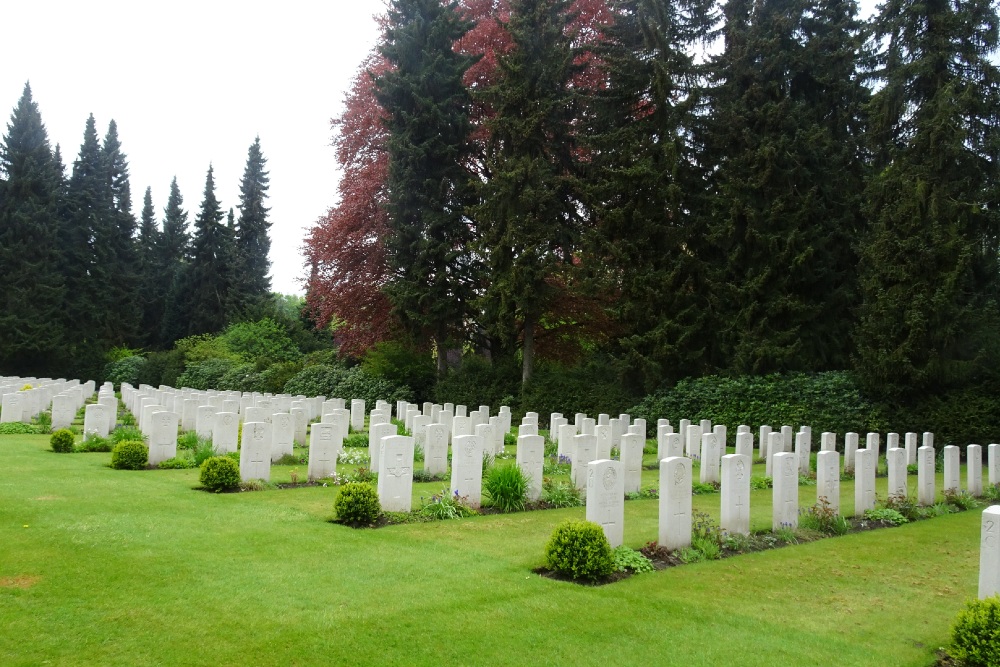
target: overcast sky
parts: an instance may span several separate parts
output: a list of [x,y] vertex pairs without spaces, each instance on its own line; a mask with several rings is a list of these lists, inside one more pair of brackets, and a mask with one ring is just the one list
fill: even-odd
[[3,134],[26,81],[30,83],[52,143],[59,143],[68,168],[78,154],[87,117],[93,112],[101,138],[114,118],[130,165],[134,212],[139,215],[146,186],[151,187],[156,215],[161,222],[171,179],[175,174],[192,224],[201,202],[208,165],[213,164],[218,196],[225,208],[235,207],[248,149],[258,134],[270,173],[272,289],[284,293],[301,293],[302,259],[299,249],[306,229],[335,202],[337,178],[329,120],[340,113],[345,89],[378,35],[372,16],[382,10],[384,0],[254,1],[233,2],[176,0],[169,2],[27,0],[2,4],[4,62],[0,68],[0,124]]

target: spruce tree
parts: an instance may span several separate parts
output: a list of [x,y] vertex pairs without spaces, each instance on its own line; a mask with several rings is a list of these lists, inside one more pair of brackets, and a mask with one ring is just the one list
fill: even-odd
[[997,347],[997,207],[1000,89],[1000,73],[993,63],[998,43],[998,15],[989,0],[906,2],[892,0],[882,5],[874,22],[874,36],[883,46],[874,75],[881,87],[871,102],[872,146],[877,168],[866,192],[866,208],[872,227],[860,244],[862,303],[857,331],[857,369],[867,389],[878,397],[905,399],[969,382],[995,366]]
[[495,337],[509,345],[522,339],[522,383],[530,381],[534,366],[535,333],[555,293],[549,279],[568,264],[579,245],[582,231],[581,203],[576,160],[578,144],[572,123],[577,119],[578,100],[570,83],[577,68],[568,30],[570,2],[563,0],[512,0],[510,19],[506,27],[512,38],[513,50],[498,59],[498,81],[483,92],[483,100],[496,114],[486,123],[490,134],[483,166],[488,178],[481,185],[476,216],[481,234],[479,252],[483,255],[489,278],[483,299],[484,312]]
[[240,213],[233,232],[234,244],[233,284],[237,287],[232,292],[231,316],[257,311],[270,300],[269,256],[270,244],[269,230],[272,225],[268,219],[269,208],[265,206],[269,184],[269,176],[266,170],[266,159],[262,154],[259,136],[249,148],[244,174],[241,181],[238,207]]
[[176,340],[185,336],[187,332],[186,312],[187,297],[183,292],[181,279],[190,260],[191,242],[188,226],[188,214],[183,208],[183,200],[176,177],[171,182],[160,241],[157,266],[161,273],[160,281],[165,291],[165,300],[161,327],[158,334],[161,347],[170,347]]
[[138,237],[136,241],[138,264],[138,282],[142,308],[141,330],[143,343],[148,346],[154,346],[159,342],[169,284],[164,282],[164,267],[162,261],[162,235],[157,224],[152,198],[151,188],[147,187],[144,196]]
[[60,269],[59,207],[61,181],[60,164],[53,156],[37,105],[32,98],[30,86],[26,84],[19,102],[14,109],[0,148],[0,286],[0,368],[3,372],[25,375],[59,372],[60,363],[65,362],[64,347],[66,340],[65,319],[63,311],[64,284]]
[[222,222],[224,215],[215,194],[214,172],[210,165],[207,175],[203,199],[200,210],[195,220],[190,263],[185,267],[181,280],[183,288],[180,297],[186,299],[187,334],[215,333],[223,329],[227,324],[226,309],[231,281],[231,269],[227,262],[229,258],[227,232]]
[[387,291],[400,321],[416,339],[435,341],[439,374],[445,371],[445,351],[466,325],[472,286],[467,251],[471,235],[465,209],[471,180],[467,166],[470,149],[469,95],[462,76],[475,59],[457,53],[453,46],[472,26],[459,16],[457,3],[438,0],[393,0],[388,9],[388,23],[381,51],[391,67],[375,81],[378,100],[387,113],[389,168],[387,185],[390,234],[386,247],[393,272]]

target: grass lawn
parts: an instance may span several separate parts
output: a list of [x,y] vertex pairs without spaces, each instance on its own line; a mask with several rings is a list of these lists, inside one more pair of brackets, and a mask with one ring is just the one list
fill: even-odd
[[[641,575],[604,587],[586,587],[539,577],[530,570],[542,564],[544,544],[559,521],[585,516],[583,507],[356,530],[329,523],[336,486],[218,495],[195,491],[197,470],[116,471],[106,467],[111,455],[49,453],[47,436],[0,436],[0,665],[537,665],[931,665],[935,650],[948,642],[950,623],[977,586],[980,511],[972,511],[901,526]],[[625,544],[637,548],[656,538],[658,500],[626,501]],[[770,527],[770,490],[751,492],[752,526]],[[694,506],[718,518],[720,495],[696,495]],[[841,483],[843,513],[853,510],[853,481]],[[415,499],[441,490],[441,482],[415,485]],[[816,487],[800,488],[800,505],[815,503]],[[272,481],[286,481],[293,466],[275,468]],[[657,471],[645,471],[643,486],[657,485]],[[886,479],[877,480],[884,497]]]

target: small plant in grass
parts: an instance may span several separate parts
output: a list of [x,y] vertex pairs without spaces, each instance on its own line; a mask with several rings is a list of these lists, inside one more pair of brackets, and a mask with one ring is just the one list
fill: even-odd
[[291,454],[283,454],[280,458],[273,462],[273,465],[297,465],[302,463],[302,457],[293,453]]
[[557,526],[545,548],[546,566],[554,572],[573,579],[596,580],[606,577],[614,571],[614,559],[610,545],[601,527],[593,522],[568,520]]
[[952,629],[952,642],[949,653],[967,667],[1000,667],[1000,595],[981,600],[972,600],[968,602],[965,609],[960,612]]
[[193,460],[185,457],[174,457],[160,462],[157,467],[160,469],[188,469],[196,467]]
[[459,496],[457,492],[449,494],[448,489],[442,489],[441,493],[433,495],[428,503],[424,505],[418,510],[419,514],[427,518],[443,520],[461,518],[476,515],[476,511],[468,505],[467,497]]
[[504,512],[524,511],[526,505],[529,480],[518,465],[501,465],[490,468],[483,481],[484,490],[489,500],[490,505]]
[[443,481],[447,478],[445,474],[433,474],[422,468],[418,470],[413,470],[413,483],[422,483],[439,481]]
[[52,451],[60,453],[68,453],[74,450],[75,437],[71,431],[67,429],[59,429],[53,433],[50,439],[50,444]]
[[782,543],[791,545],[791,544],[798,544],[798,538],[795,533],[795,531],[791,524],[783,523],[774,532],[775,537]]
[[1000,503],[1000,484],[996,484],[984,486],[983,499],[989,503]]
[[371,484],[377,482],[377,474],[373,472],[367,467],[359,467],[354,471],[347,474],[345,478],[349,483],[354,482],[358,483]]
[[756,476],[752,476],[750,480],[750,486],[752,490],[758,490],[769,489],[773,487],[773,478],[766,476],[762,477]]
[[557,456],[547,456],[543,463],[543,475],[550,475],[569,474],[571,470],[571,460],[567,455]]
[[177,448],[183,450],[194,450],[197,446],[199,442],[199,437],[195,431],[187,431],[179,434],[177,441]]
[[638,574],[653,571],[654,568],[650,559],[638,551],[632,549],[624,545],[613,548],[613,555],[615,571],[620,572],[630,572],[634,574]]
[[976,498],[966,491],[950,489],[944,491],[945,502],[960,511],[972,510],[978,506],[978,502]]
[[686,564],[701,562],[705,560],[705,555],[698,549],[693,546],[687,548],[681,549],[677,554],[681,561]]
[[370,458],[366,450],[354,449],[344,449],[338,456],[338,463],[350,465],[366,465],[370,463]]
[[815,477],[800,475],[799,478],[799,486],[816,486],[817,482]]
[[369,444],[369,436],[367,432],[352,432],[343,441],[343,446],[348,447],[357,448],[362,447],[367,448]]
[[123,425],[117,427],[109,434],[108,439],[114,444],[127,440],[146,441],[146,436],[137,428],[133,426],[127,426]]
[[883,504],[884,507],[898,512],[909,521],[911,521],[923,518],[920,507],[917,504],[914,499],[905,495],[898,494],[894,495],[890,495]]
[[692,514],[692,544],[691,548],[701,553],[704,560],[714,560],[721,557],[722,535],[714,521],[707,513],[695,510]]
[[692,494],[695,495],[718,493],[720,489],[715,484],[710,483],[692,482]]
[[487,476],[490,469],[494,466],[495,460],[493,453],[488,451],[484,451],[482,458],[482,476],[484,480]]
[[726,550],[737,553],[742,553],[750,549],[752,545],[752,541],[750,537],[741,533],[735,533],[731,534],[726,534],[723,539],[723,546]]
[[111,462],[111,467],[115,469],[132,470],[140,470],[146,468],[148,464],[148,448],[144,442],[140,441],[123,441],[114,446],[112,451]]
[[340,491],[334,503],[334,511],[339,521],[349,525],[370,525],[374,523],[381,513],[381,508],[377,492],[370,484],[355,482],[349,482],[341,487]]
[[906,467],[908,475],[917,475],[918,473],[918,465],[916,464],[911,464]]
[[543,486],[541,498],[542,501],[556,508],[575,507],[583,505],[583,500],[581,496],[580,490],[570,483],[563,481],[556,483],[546,477],[543,481]]
[[897,510],[884,507],[865,510],[864,517],[869,520],[885,523],[895,526],[901,525],[908,522],[907,518]]
[[86,438],[77,446],[76,451],[81,452],[112,452],[117,443],[112,442],[111,440],[94,434],[91,434]]
[[818,502],[804,512],[799,519],[800,527],[821,532],[828,535],[844,535],[850,530],[850,523],[835,511],[825,496],[819,498]]
[[193,460],[196,467],[200,467],[203,463],[216,455],[212,440],[210,439],[199,439],[193,450]]
[[516,446],[517,442],[517,435],[512,432],[508,432],[504,434],[504,446],[509,447]]
[[43,411],[36,416],[36,420],[42,433],[47,433],[51,431],[52,421],[50,411]]
[[206,459],[200,466],[200,482],[203,487],[214,492],[221,492],[239,488],[241,479],[238,465],[230,458],[226,456],[216,456]]
[[20,422],[4,422],[0,424],[0,435],[16,435],[37,434],[41,432],[41,427],[37,425]]
[[240,486],[240,490],[249,492],[256,491],[261,491],[274,488],[276,487],[269,482],[259,479],[250,479],[248,480],[241,481]]

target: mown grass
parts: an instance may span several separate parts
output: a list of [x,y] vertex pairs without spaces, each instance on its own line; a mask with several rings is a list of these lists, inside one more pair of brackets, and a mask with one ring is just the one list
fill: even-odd
[[[329,523],[336,486],[219,495],[194,491],[198,470],[117,471],[107,468],[108,454],[53,455],[44,436],[3,436],[0,445],[0,665],[299,665],[358,664],[401,665],[516,665],[533,664],[616,665],[930,665],[964,599],[975,595],[978,575],[979,511],[956,514],[912,524],[642,575],[604,587],[585,587],[539,577],[530,570],[542,564],[542,548],[558,521],[584,517],[584,507],[357,530]],[[656,537],[657,500],[627,501],[625,543],[636,548]],[[753,527],[770,526],[770,491],[752,492]],[[719,494],[695,496],[695,507],[718,517]],[[842,482],[842,511],[853,509],[853,483]],[[414,498],[432,495],[442,484],[429,482],[415,487]],[[815,487],[801,488],[801,506],[814,503]],[[646,471],[643,485],[655,485],[656,471]],[[275,468],[278,482],[296,466]]]

